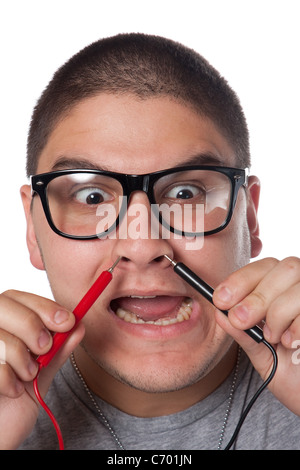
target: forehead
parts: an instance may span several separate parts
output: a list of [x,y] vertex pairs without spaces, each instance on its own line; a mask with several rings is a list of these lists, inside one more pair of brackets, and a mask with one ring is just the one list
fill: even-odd
[[76,167],[76,165],[84,166],[82,162],[86,162],[86,166],[94,166],[113,171],[128,173],[145,173],[173,167],[193,162],[216,164],[230,166],[236,166],[234,152],[227,140],[217,128],[213,122],[197,113],[190,107],[165,97],[154,98],[143,100],[131,95],[118,95],[101,94],[92,98],[86,99],[77,104],[55,127],[39,159],[38,172],[44,172],[60,168]]

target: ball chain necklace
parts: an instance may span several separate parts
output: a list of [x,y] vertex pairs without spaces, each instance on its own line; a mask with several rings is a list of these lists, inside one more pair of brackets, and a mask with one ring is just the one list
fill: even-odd
[[[71,361],[74,368],[85,390],[91,401],[106,427],[115,441],[120,450],[126,450],[120,439],[112,427],[108,419],[104,414],[98,405],[84,379],[79,369],[75,360],[74,353],[71,353]],[[231,411],[234,394],[236,387],[237,378],[240,360],[240,355],[241,351],[238,347],[238,352],[237,359],[233,376],[233,379],[230,390],[227,406],[222,426],[217,449],[221,450],[224,437],[229,417]]]
[[74,353],[72,352],[71,356],[71,360],[74,368],[86,392],[105,425],[114,439],[118,446],[121,450],[125,450],[125,448],[121,442],[117,435],[111,426],[108,420],[102,411],[99,407],[91,392],[84,379],[79,369],[75,360]]

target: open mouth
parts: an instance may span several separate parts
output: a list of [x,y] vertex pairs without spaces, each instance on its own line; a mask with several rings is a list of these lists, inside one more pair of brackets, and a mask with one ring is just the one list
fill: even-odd
[[112,301],[110,306],[114,313],[121,319],[126,322],[136,324],[147,324],[152,325],[165,326],[189,320],[192,310],[192,299],[188,297],[177,296],[173,297],[169,296],[129,296],[119,298]]

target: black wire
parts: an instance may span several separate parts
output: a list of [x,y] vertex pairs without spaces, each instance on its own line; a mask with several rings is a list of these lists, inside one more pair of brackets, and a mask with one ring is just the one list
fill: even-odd
[[277,369],[278,361],[277,354],[274,348],[264,338],[262,341],[270,350],[273,356],[273,366],[271,372],[268,377],[265,381],[257,391],[250,401],[243,413],[242,413],[238,423],[234,432],[229,442],[223,450],[229,450],[232,446],[237,437],[241,427],[245,419],[256,400],[260,396],[263,391],[269,384],[273,378]]
[[[257,325],[252,328],[245,331],[247,334],[258,343],[262,342],[269,348],[273,356],[273,367],[269,376],[258,390],[250,401],[244,412],[241,415],[233,435],[224,450],[229,450],[233,444],[237,437],[241,427],[245,419],[251,408],[264,389],[265,389],[273,378],[277,369],[278,360],[276,351],[264,338],[262,330]],[[180,262],[179,263],[173,260],[166,255],[164,255],[171,263],[175,273],[181,277],[211,303],[213,304],[213,294],[214,292],[213,288],[206,283],[184,264]],[[228,315],[228,311],[220,310],[226,315]]]

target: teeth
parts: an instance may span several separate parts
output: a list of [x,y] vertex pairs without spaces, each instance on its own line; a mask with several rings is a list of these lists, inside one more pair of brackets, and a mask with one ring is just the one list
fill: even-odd
[[[116,315],[120,318],[127,322],[137,324],[149,324],[161,326],[165,326],[189,320],[192,310],[192,299],[188,298],[185,298],[181,305],[179,309],[176,317],[170,318],[164,318],[158,319],[154,321],[145,321],[137,315],[129,311],[123,309],[119,307],[116,311]],[[144,297],[135,297],[138,298],[146,298]]]
[[150,295],[148,296],[140,296],[136,295],[136,296],[134,295],[132,295],[128,297],[132,298],[143,299],[149,299],[157,297],[155,295],[151,296]]

